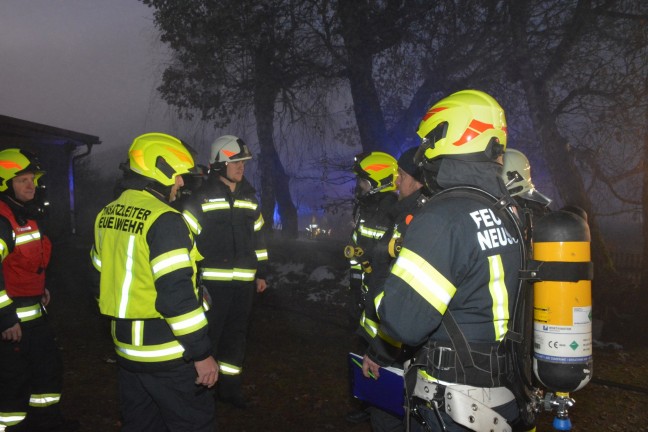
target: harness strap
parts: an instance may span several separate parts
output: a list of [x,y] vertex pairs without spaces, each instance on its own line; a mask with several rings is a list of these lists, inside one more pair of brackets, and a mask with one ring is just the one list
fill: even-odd
[[430,341],[421,349],[417,356],[422,365],[431,376],[441,380],[461,384],[475,385],[481,387],[495,387],[503,385],[506,371],[506,359],[499,342],[489,343],[469,343],[459,328],[451,312],[447,310],[442,320],[442,324],[450,338],[450,342]]

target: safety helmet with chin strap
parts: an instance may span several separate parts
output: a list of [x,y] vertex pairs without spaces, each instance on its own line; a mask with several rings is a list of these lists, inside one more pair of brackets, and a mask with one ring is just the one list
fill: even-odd
[[38,180],[46,173],[41,167],[37,157],[32,153],[16,148],[11,148],[0,151],[0,193],[10,193],[14,192],[9,187],[9,182],[17,176],[27,173],[34,173],[34,184],[38,187]]
[[383,152],[375,151],[368,153],[362,153],[355,156],[353,170],[358,178],[369,182],[370,187],[366,194],[367,195],[392,191],[396,190],[396,180],[398,173],[398,165],[396,159],[390,155]]
[[210,164],[213,169],[218,170],[222,169],[227,163],[250,160],[252,158],[252,154],[246,144],[242,139],[232,135],[225,135],[218,138],[212,143],[211,147]]

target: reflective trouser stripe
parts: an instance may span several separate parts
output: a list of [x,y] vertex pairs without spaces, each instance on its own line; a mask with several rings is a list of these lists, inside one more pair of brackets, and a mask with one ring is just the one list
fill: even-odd
[[33,407],[44,407],[48,406],[53,405],[60,402],[61,396],[60,392],[59,394],[53,393],[55,394],[32,394],[30,397],[29,405]]
[[3,427],[0,430],[4,431],[4,426],[12,426],[17,424],[23,421],[26,416],[26,412],[0,412],[0,427]]

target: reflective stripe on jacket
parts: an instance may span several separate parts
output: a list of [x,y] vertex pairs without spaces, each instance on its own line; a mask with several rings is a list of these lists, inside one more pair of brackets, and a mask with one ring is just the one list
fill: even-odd
[[201,263],[201,275],[204,280],[223,281],[252,281],[256,278],[265,278],[268,256],[263,231],[264,221],[255,191],[249,183],[244,179],[233,192],[215,176],[211,176],[189,199],[184,206],[183,215],[196,237],[197,247],[205,258]]

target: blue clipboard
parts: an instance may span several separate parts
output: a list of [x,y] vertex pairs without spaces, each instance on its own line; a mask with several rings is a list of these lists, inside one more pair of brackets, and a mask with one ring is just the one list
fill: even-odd
[[358,399],[384,410],[392,414],[400,417],[404,417],[404,385],[403,370],[398,368],[392,367],[380,368],[380,377],[377,379],[364,377],[361,365],[364,358],[354,353],[349,353],[348,356],[351,388],[353,396]]

